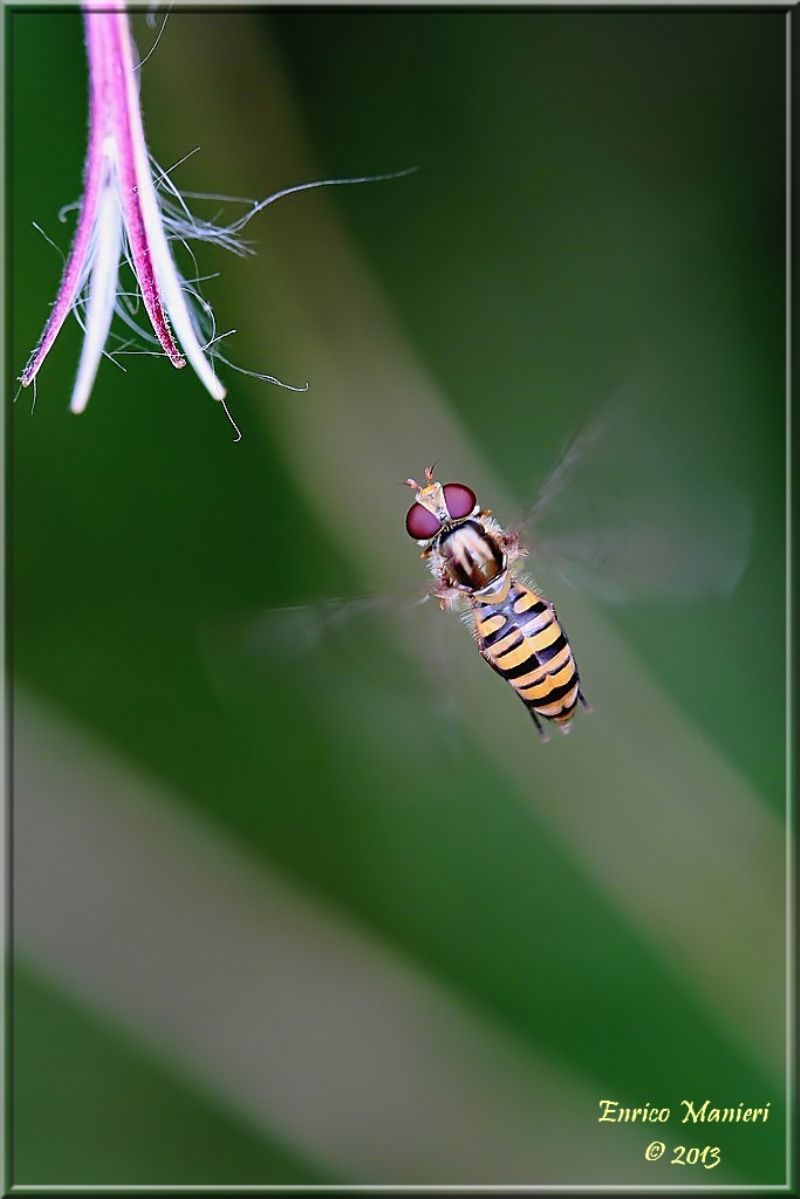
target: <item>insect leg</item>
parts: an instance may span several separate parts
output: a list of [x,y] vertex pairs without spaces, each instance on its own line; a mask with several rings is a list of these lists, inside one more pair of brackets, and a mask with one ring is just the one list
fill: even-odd
[[528,707],[528,710],[532,718],[543,744],[549,741],[549,734],[540,721],[532,707]]
[[587,713],[592,713],[593,709],[592,705],[588,702],[586,698],[580,690],[578,692],[578,699]]
[[456,608],[463,603],[465,594],[463,588],[449,585],[447,582],[442,582],[439,586],[435,587],[430,594],[439,601],[439,605],[442,610]]

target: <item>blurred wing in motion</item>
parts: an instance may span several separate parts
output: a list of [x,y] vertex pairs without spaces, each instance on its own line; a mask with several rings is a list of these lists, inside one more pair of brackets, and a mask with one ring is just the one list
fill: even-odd
[[522,521],[522,538],[534,555],[545,554],[565,581],[610,603],[652,599],[686,601],[706,595],[730,593],[737,585],[748,561],[752,535],[752,511],[743,490],[730,482],[719,463],[712,430],[652,409],[642,396],[626,393],[584,424],[562,452]]
[[[451,637],[458,637],[470,651],[472,642],[460,624],[431,601],[430,589],[416,589],[398,594],[377,594],[262,610],[253,616],[208,623],[201,632],[202,653],[219,696],[227,703],[273,703],[279,690],[285,703],[292,703],[292,693],[317,696],[335,722],[337,704],[360,694],[374,717],[396,713],[397,698],[402,697],[402,709],[414,709],[425,716],[428,727],[446,739],[454,735],[456,716],[450,675]],[[390,621],[395,635],[388,636]]]
[[239,626],[242,650],[255,656],[294,653],[304,654],[322,650],[326,645],[341,644],[345,652],[352,653],[368,623],[404,609],[419,606],[430,598],[426,592],[402,597],[386,596],[377,594],[343,598],[328,598],[314,603],[265,609]]

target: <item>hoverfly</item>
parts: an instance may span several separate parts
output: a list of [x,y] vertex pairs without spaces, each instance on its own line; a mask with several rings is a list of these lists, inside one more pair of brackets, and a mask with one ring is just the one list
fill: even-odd
[[[570,643],[553,604],[521,568],[528,554],[551,567],[569,585],[609,603],[647,599],[684,600],[732,591],[747,562],[751,537],[751,511],[739,488],[717,482],[707,466],[708,451],[696,421],[688,431],[680,430],[677,416],[661,422],[654,412],[622,400],[592,416],[567,443],[538,488],[534,502],[512,527],[502,526],[465,483],[439,483],[427,467],[422,486],[410,478],[404,481],[416,494],[404,520],[407,534],[420,545],[434,585],[408,599],[384,594],[270,610],[248,623],[244,648],[249,656],[291,652],[291,656],[317,650],[362,617],[399,607],[412,609],[432,597],[444,608],[461,609],[485,661],[512,686],[528,710],[543,741],[547,739],[547,721],[568,733],[579,704],[589,710]],[[352,667],[363,638],[355,636],[345,647],[336,669]]]
[[482,509],[473,491],[462,483],[441,484],[434,479],[433,468],[425,467],[423,486],[410,478],[405,481],[417,494],[406,516],[406,530],[419,545],[436,583],[433,592],[442,608],[453,607],[467,599],[479,651],[484,660],[511,685],[528,710],[543,741],[549,739],[541,719],[553,722],[567,734],[579,702],[589,708],[580,686],[580,676],[569,643],[552,603],[515,573],[514,567],[527,553],[517,533],[504,531],[488,509]]

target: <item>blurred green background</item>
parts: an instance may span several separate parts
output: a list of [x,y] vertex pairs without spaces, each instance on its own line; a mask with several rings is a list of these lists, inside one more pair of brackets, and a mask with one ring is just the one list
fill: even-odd
[[[67,325],[40,374],[35,412],[25,392],[10,412],[10,647],[16,698],[11,1172],[14,1184],[309,1183],[780,1183],[784,1177],[782,812],[784,804],[784,16],[777,12],[294,11],[204,14],[174,11],[141,77],[150,149],[164,167],[201,148],[173,177],[183,189],[257,197],[306,179],[421,168],[407,179],[287,198],[248,228],[258,256],[243,261],[197,246],[200,273],[223,272],[205,286],[234,361],[311,387],[298,396],[220,368],[244,440],[240,444],[191,373],[146,356],[104,362],[86,415],[66,411],[81,332]],[[422,632],[389,618],[351,649],[230,664],[214,631],[261,609],[424,582],[402,524],[408,497],[397,484],[436,457],[509,521],[580,417],[631,378],[703,448],[704,484],[734,481],[752,500],[755,536],[747,572],[733,597],[604,610],[547,582],[569,629],[595,709],[566,740],[542,748],[520,707],[487,672],[453,618],[457,683],[429,709]],[[79,15],[30,9],[8,12],[10,237],[13,250],[11,368],[18,375],[54,298],[61,265],[34,220],[66,251],[74,217],[59,225],[57,210],[80,194],[87,86]],[[674,1106],[684,1097],[773,1107],[766,1126],[669,1127],[666,1144],[720,1145],[724,1161],[713,1171],[643,1161],[652,1128],[597,1127],[599,1099]],[[239,875],[231,853],[253,868],[252,892],[187,924],[181,903]],[[305,937],[297,969],[292,938],[259,946],[260,929],[283,919],[259,878],[287,887]],[[318,1014],[337,996],[353,1042],[338,1061]],[[253,977],[224,970],[225,947],[253,948]],[[282,1016],[258,1006],[278,976],[294,998]],[[176,859],[155,869],[162,805]],[[141,792],[148,792],[149,835],[128,837]],[[164,939],[147,934],[148,904],[162,914]],[[134,30],[143,55],[156,34],[137,16]],[[375,963],[382,983],[370,992],[360,975]],[[421,614],[426,637],[439,613]]]

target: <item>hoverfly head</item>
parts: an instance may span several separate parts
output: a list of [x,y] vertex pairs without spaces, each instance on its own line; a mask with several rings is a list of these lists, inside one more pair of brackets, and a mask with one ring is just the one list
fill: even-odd
[[416,500],[406,515],[406,529],[410,536],[422,544],[429,541],[438,535],[442,528],[464,520],[478,510],[476,496],[471,489],[460,483],[441,484],[433,479],[433,467],[425,467],[425,482],[422,486],[410,478],[404,482],[416,492]]

